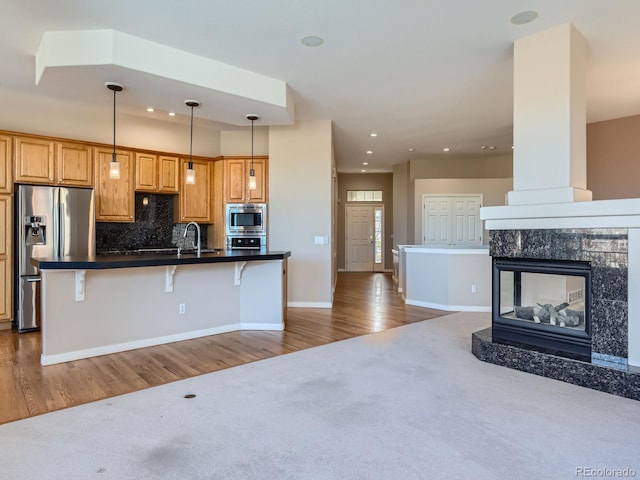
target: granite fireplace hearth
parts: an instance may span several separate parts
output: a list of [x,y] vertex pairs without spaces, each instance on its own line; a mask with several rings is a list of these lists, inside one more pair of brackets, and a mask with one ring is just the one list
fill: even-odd
[[[628,240],[627,229],[527,229],[523,230],[494,230],[490,232],[490,252],[494,262],[494,295],[492,327],[472,334],[472,352],[480,360],[634,399],[640,400],[640,370],[628,365]],[[516,318],[516,304],[543,304],[549,301],[556,312],[555,325],[545,315],[539,305],[535,311],[537,320]],[[566,309],[565,303],[575,305],[569,311],[572,318],[569,322],[555,309],[559,306]],[[545,277],[522,280],[523,273],[554,276]],[[553,338],[565,329],[568,334],[564,340],[554,343]],[[533,306],[523,314],[521,305],[517,305],[521,316],[533,315]],[[538,286],[523,294],[522,283]],[[532,338],[521,332],[528,328],[533,328]],[[550,341],[543,339],[551,331]],[[569,338],[569,348],[561,347],[567,342]]]

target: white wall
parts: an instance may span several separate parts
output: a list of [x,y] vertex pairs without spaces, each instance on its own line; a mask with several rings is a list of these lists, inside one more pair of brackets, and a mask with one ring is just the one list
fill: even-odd
[[394,164],[393,171],[393,247],[400,245],[407,244],[408,234],[407,222],[409,217],[408,216],[407,202],[408,196],[407,191],[407,187],[409,183],[409,162]]
[[[240,130],[224,130],[220,132],[220,154],[224,156],[251,156],[251,126]],[[269,155],[269,131],[268,127],[259,127],[254,125],[254,155]]]
[[[92,109],[64,98],[60,100],[43,98],[36,102],[30,97],[24,97],[5,90],[0,91],[0,130],[4,130],[109,144],[113,144],[113,97],[105,88],[105,103]],[[119,147],[125,147],[155,150],[189,155],[190,126],[189,112],[187,107],[183,105],[184,110],[169,123],[158,119],[166,119],[167,114],[161,112],[133,114],[117,108],[116,119],[116,142]],[[220,124],[200,119],[194,116],[193,155],[213,157],[220,155]]]
[[292,126],[269,127],[269,249],[290,251],[288,279],[289,307],[332,307],[332,242],[322,245],[314,245],[314,236],[327,236],[331,240],[332,230],[332,123],[328,120],[308,122],[299,122]]
[[[457,179],[417,179],[414,183],[414,223],[415,227],[413,241],[416,244],[422,244],[422,194],[483,194],[483,206],[498,206],[505,205],[505,196],[512,188],[512,178],[459,178]],[[483,243],[488,244],[488,235],[485,229],[483,232]]]

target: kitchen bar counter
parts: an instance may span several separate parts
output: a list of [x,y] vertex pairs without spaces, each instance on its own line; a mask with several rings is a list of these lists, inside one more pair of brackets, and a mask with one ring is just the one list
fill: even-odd
[[287,298],[287,259],[291,253],[287,251],[221,251],[201,254],[200,259],[194,254],[173,255],[161,254],[113,255],[89,257],[68,257],[57,259],[35,258],[32,263],[41,269],[41,296],[42,364],[46,365],[239,330],[283,330],[286,320]]
[[42,270],[87,270],[157,266],[201,264],[233,262],[263,261],[270,260],[282,260],[287,258],[292,254],[288,251],[229,250],[203,252],[199,258],[195,253],[184,253],[179,257],[175,254],[144,254],[138,253],[134,254],[81,257],[43,258],[32,258],[32,264]]

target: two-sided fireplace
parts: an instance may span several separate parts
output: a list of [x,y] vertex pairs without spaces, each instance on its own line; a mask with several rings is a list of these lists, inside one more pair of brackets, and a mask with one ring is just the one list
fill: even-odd
[[591,267],[589,262],[576,261],[493,258],[493,322],[492,329],[494,341],[500,341],[537,348],[563,356],[590,361],[591,357]]

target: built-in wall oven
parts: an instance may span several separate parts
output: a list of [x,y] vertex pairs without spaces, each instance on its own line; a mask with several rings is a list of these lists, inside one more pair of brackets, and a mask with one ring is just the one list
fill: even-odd
[[257,204],[240,204],[235,203],[226,205],[226,247],[230,249],[261,249],[266,248],[267,232],[267,205],[263,203]]

